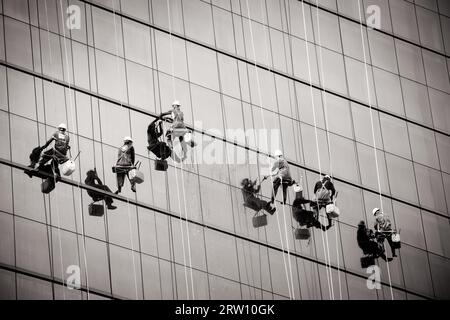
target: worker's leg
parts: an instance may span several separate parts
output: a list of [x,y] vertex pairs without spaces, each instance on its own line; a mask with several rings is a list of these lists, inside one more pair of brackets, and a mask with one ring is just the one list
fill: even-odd
[[117,174],[116,172],[117,180],[117,184],[118,190],[115,192],[116,194],[120,193],[122,188],[124,184],[125,174],[125,172],[118,172]]
[[278,177],[273,180],[273,190],[271,199],[271,203],[274,203],[275,199],[275,198],[277,194],[278,189],[281,183],[281,179]]

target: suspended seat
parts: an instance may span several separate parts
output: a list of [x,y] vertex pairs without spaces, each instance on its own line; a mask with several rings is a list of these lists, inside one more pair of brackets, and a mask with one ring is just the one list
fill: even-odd
[[252,223],[254,228],[259,228],[267,225],[267,216],[268,215],[264,214],[259,215],[259,212],[256,212],[252,219]]
[[295,238],[299,240],[309,240],[311,235],[310,230],[307,228],[296,228],[295,231]]
[[89,211],[89,215],[93,216],[97,216],[100,217],[104,215],[104,207],[103,203],[98,203],[102,201],[101,200],[99,201],[95,201],[90,204],[89,203],[88,209]]

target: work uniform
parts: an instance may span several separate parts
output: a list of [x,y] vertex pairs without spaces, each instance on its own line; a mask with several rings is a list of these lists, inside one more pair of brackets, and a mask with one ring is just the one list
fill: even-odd
[[294,184],[294,182],[291,177],[288,163],[284,158],[279,158],[272,164],[271,173],[278,169],[277,177],[273,181],[273,191],[271,201],[273,203],[277,194],[278,189],[282,184],[283,190],[283,203],[286,204],[287,192],[288,187]]
[[[388,242],[390,247],[391,247],[392,254],[395,258],[396,255],[394,246],[391,238],[392,234],[391,232],[392,230],[392,225],[390,220],[389,217],[384,215],[385,214],[381,214],[376,217],[376,220],[374,226],[375,233],[378,239],[378,243],[383,243],[385,238]],[[387,232],[387,235],[386,233],[382,232]]]
[[[119,193],[124,184],[125,176],[129,178],[128,173],[132,168],[134,164],[135,160],[135,154],[134,147],[128,144],[124,144],[123,146],[119,148],[118,153],[118,159],[116,165],[116,170],[117,182]],[[135,187],[135,183],[130,181],[131,185],[131,189],[134,191]]]
[[180,142],[183,154],[182,160],[186,159],[187,151],[187,146],[184,140],[184,136],[187,131],[187,129],[184,123],[184,115],[182,111],[181,111],[179,107],[175,107],[171,112],[167,112],[162,114],[161,116],[170,114],[172,119],[172,124],[171,128],[167,131],[166,135],[168,144],[171,149],[173,149],[173,138],[177,136]]
[[260,186],[259,186],[255,188],[256,183],[249,180],[245,181],[244,182],[241,190],[243,195],[244,201],[246,205],[256,211],[259,211],[263,209],[268,212],[272,214],[274,213],[275,209],[271,208],[270,203],[255,196],[260,190]]
[[60,164],[65,162],[68,160],[67,156],[67,152],[70,148],[69,146],[70,138],[67,132],[63,131],[56,131],[52,136],[47,142],[43,149],[45,149],[50,143],[54,141],[54,147],[48,150],[43,153],[40,162],[39,160],[39,165],[42,166],[46,164],[50,159],[54,159]]

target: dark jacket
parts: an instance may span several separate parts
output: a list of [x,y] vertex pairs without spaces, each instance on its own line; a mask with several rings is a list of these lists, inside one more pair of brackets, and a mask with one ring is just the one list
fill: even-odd
[[325,183],[324,183],[321,181],[317,181],[314,188],[314,194],[320,189],[321,189],[323,185],[327,190],[331,191],[331,198],[332,200],[336,192],[334,185],[330,180],[325,180]]
[[255,193],[256,195],[260,190],[260,185],[257,187],[255,187],[256,183],[256,181],[252,181],[248,179],[248,182],[243,185],[241,190],[243,195],[244,201],[247,202],[249,198],[255,197]]

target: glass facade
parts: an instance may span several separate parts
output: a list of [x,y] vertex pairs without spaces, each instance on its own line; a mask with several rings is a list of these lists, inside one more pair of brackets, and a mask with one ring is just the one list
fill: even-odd
[[[450,299],[450,1],[444,0],[134,0],[1,0],[0,11],[0,299]],[[319,173],[333,174],[341,216],[327,233],[315,229],[309,242],[294,238],[291,206],[277,203],[277,213],[268,216],[268,226],[253,229],[251,210],[244,207],[239,183],[244,177],[259,178],[273,146],[256,135],[265,130],[278,133],[274,138],[289,162],[294,180],[302,179],[304,189],[311,199]],[[160,113],[169,110],[173,100],[180,100],[185,120],[203,146],[195,148],[184,165],[170,161],[167,172],[154,170],[155,157],[147,151],[146,128]],[[92,202],[83,185],[87,170],[95,168],[103,182],[113,188],[117,184],[112,170],[123,136],[131,136],[145,180],[133,194],[126,183],[122,196],[113,201],[118,208],[99,217],[89,215],[88,205]],[[367,286],[368,273],[359,265],[362,254],[356,242],[357,224],[362,220],[373,226],[372,208],[381,206],[403,237],[399,256],[389,263],[379,259],[381,287],[370,291]],[[41,193],[40,178],[27,178],[20,166],[27,166],[31,149],[46,142],[61,121],[67,123],[73,156],[80,152],[75,173],[58,184],[48,196]],[[81,290],[72,290],[65,285],[72,265],[80,268]],[[379,28],[368,26],[372,8],[379,9]],[[270,197],[270,182],[262,183],[262,195]],[[288,204],[294,199],[294,191],[289,189]],[[209,161],[212,155],[221,161]],[[241,153],[244,161],[236,160]]]

